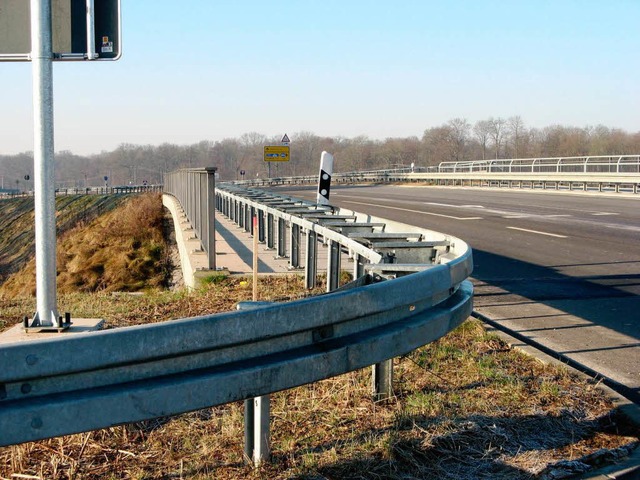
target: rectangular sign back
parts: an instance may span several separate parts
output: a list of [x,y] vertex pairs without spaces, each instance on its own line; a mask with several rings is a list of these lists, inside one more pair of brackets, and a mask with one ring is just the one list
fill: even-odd
[[[52,0],[52,35],[54,60],[117,60],[121,56],[120,0]],[[30,2],[26,0],[0,0],[0,61],[29,61],[31,50]],[[89,36],[86,31],[93,26],[93,33]],[[95,55],[91,58],[94,51]]]

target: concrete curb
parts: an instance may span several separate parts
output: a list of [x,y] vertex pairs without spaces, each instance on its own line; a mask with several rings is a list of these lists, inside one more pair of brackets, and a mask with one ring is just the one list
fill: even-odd
[[207,265],[207,260],[206,253],[202,252],[201,242],[198,240],[186,218],[182,218],[179,205],[176,199],[170,195],[164,194],[162,197],[163,205],[168,209],[172,216],[174,227],[176,241],[180,257],[180,263],[185,284],[190,290],[196,287],[195,275],[197,271],[204,270]]

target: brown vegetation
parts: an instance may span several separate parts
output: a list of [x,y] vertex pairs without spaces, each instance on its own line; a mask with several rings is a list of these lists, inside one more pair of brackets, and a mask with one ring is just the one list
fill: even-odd
[[[121,207],[90,222],[80,221],[77,226],[59,237],[57,251],[58,293],[109,291],[131,291],[164,286],[171,269],[162,231],[163,209],[158,193],[132,197]],[[35,295],[35,262],[32,258],[23,270],[11,276],[0,289],[0,294],[10,298],[21,295]]]
[[[34,201],[32,196],[23,198],[7,199],[0,200],[0,285],[10,275],[20,270],[34,255],[35,234],[34,221]],[[87,223],[118,206],[124,198],[120,196],[92,195],[71,195],[56,197],[56,226],[58,235],[62,235],[70,229],[81,223]]]

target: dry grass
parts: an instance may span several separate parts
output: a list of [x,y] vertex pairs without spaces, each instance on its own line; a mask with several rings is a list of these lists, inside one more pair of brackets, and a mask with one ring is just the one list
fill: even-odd
[[[130,198],[124,205],[91,221],[76,218],[76,226],[59,237],[57,252],[57,289],[59,293],[107,291],[133,291],[165,285],[170,271],[169,257],[163,237],[162,225],[163,208],[158,194],[146,194]],[[0,288],[0,295],[10,298],[25,295],[35,295],[35,262],[32,258],[22,270],[11,276]],[[63,207],[61,212],[68,211]]]
[[[396,395],[392,402],[376,403],[371,399],[369,370],[364,370],[272,395],[272,462],[256,470],[244,464],[242,403],[235,403],[184,415],[0,449],[0,478],[83,479],[287,479],[415,479],[432,478],[455,479],[510,479],[549,478],[557,461],[581,459],[594,464],[600,456],[584,457],[604,448],[612,454],[624,452],[637,442],[637,432],[630,431],[612,409],[612,405],[597,387],[564,369],[540,363],[513,350],[489,333],[477,321],[468,321],[450,335],[395,361]],[[64,295],[60,301],[76,316],[103,316],[111,327],[159,321],[232,309],[237,301],[251,299],[251,281],[229,277],[194,292],[150,292],[139,297],[125,294]],[[261,278],[261,300],[290,299],[303,289],[303,280],[298,276]],[[22,299],[8,304],[0,301],[0,308],[18,322]]]
[[[34,201],[32,196],[27,198],[0,199],[0,284],[10,275],[20,270],[34,254],[35,233],[34,228]],[[109,195],[72,195],[56,197],[56,227],[59,236],[80,223],[87,223],[99,216],[106,213],[119,205],[125,197]]]

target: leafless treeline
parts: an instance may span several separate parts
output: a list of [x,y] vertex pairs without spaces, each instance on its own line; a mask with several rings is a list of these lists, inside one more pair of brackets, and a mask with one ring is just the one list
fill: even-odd
[[[389,138],[384,140],[376,140],[363,136],[351,138],[337,137],[322,137],[306,131],[288,134],[291,139],[291,161],[271,163],[271,176],[307,175],[317,172],[321,151],[326,150],[335,155],[337,172],[408,166],[412,163],[418,166],[436,165],[443,161],[500,158],[522,158],[640,153],[640,132],[632,133],[600,125],[582,128],[557,125],[540,129],[527,127],[520,115],[508,118],[491,118],[471,124],[467,119],[455,118],[439,126],[425,130],[422,137]],[[263,161],[263,145],[279,144],[280,137],[270,137],[254,132],[216,142],[204,141],[191,145],[178,145],[166,143],[159,146],[124,144],[112,151],[89,156],[80,156],[66,150],[56,154],[58,187],[81,187],[107,184],[118,185],[161,182],[162,173],[183,167],[217,166],[222,180],[239,179],[244,171],[245,178],[267,175],[268,164]],[[4,188],[31,189],[33,179],[25,180],[24,176],[31,173],[33,162],[30,152],[11,156],[0,156],[0,179]]]

